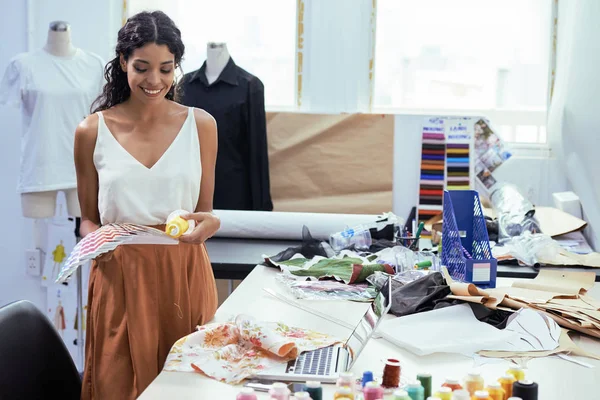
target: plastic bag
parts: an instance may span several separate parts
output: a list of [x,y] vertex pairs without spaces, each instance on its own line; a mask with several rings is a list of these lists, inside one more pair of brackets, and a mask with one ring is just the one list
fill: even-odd
[[535,209],[532,203],[524,197],[515,185],[503,183],[491,194],[491,199],[493,207],[497,215],[498,225],[498,241],[503,241],[515,236],[519,236],[525,232],[540,233],[541,231],[538,221],[534,218]]
[[344,300],[362,302],[367,302],[372,301],[376,296],[378,290],[365,284],[357,284],[349,285],[333,280],[323,280],[319,281],[309,280],[300,280],[294,279],[282,274],[276,276],[276,280],[286,287],[287,291],[297,299],[312,300]]

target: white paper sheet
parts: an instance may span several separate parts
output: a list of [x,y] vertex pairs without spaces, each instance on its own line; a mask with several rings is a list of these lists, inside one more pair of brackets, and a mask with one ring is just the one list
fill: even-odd
[[470,356],[478,351],[498,346],[518,339],[515,332],[500,330],[488,324],[477,320],[468,304],[461,304],[431,311],[420,313],[385,321],[381,325],[379,332],[386,340],[417,355],[426,355],[436,353],[458,353]]
[[503,344],[500,343],[492,347],[487,347],[483,350],[496,351],[512,351],[517,352],[540,351],[549,351],[558,348],[561,331],[560,326],[552,319],[543,314],[531,309],[522,309],[510,316],[505,330],[516,333],[516,338],[510,340]]

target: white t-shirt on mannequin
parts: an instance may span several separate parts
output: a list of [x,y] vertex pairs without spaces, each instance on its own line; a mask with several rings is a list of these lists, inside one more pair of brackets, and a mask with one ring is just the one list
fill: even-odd
[[103,73],[104,61],[95,54],[78,49],[73,56],[67,57],[54,56],[45,50],[42,49],[17,55],[10,62],[0,83],[0,104],[12,104],[21,108],[23,128],[21,146],[21,165],[17,193],[63,190],[76,188],[76,177],[73,157],[74,133],[77,126],[90,112],[90,106],[101,92],[104,81]]

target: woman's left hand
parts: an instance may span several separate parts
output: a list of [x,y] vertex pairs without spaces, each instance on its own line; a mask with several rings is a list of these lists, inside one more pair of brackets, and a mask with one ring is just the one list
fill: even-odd
[[217,232],[220,227],[220,218],[213,214],[208,212],[199,212],[197,213],[193,213],[181,215],[181,218],[188,220],[193,220],[196,222],[196,226],[191,233],[180,236],[179,239],[181,242],[197,244],[203,243]]

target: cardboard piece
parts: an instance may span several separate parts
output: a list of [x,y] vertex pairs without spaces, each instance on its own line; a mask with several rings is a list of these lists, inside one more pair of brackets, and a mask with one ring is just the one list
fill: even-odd
[[558,271],[543,269],[538,274],[533,280],[520,280],[513,283],[512,287],[528,289],[547,292],[555,292],[559,294],[569,294],[573,295],[583,293],[592,288],[595,283],[596,273],[592,271],[588,272]]
[[267,122],[271,193],[275,211],[357,214],[378,214],[392,210],[394,116],[374,114],[329,114],[267,113]]
[[449,276],[446,269],[441,269],[453,292],[448,298],[457,299],[482,304],[491,309],[507,309],[518,310],[522,308],[531,308],[543,313],[557,322],[560,326],[581,332],[594,337],[600,338],[600,304],[584,293],[594,285],[595,273],[583,272],[542,270],[534,280],[528,281],[516,281],[512,287],[505,287],[483,290],[471,287],[467,284],[456,283]]
[[553,237],[583,229],[587,225],[586,221],[573,216],[559,209],[551,207],[535,207],[535,216],[539,223],[543,233]]

